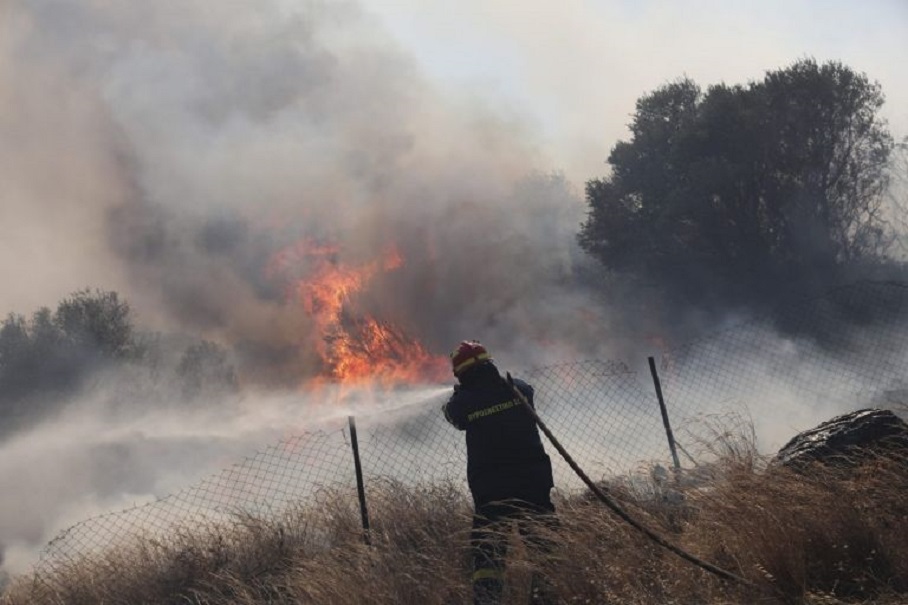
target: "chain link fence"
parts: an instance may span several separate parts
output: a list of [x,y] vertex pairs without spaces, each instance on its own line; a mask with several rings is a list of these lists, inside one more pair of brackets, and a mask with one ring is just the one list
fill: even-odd
[[778,309],[773,313],[731,326],[712,335],[663,353],[660,368],[663,389],[679,442],[695,442],[711,436],[702,432],[711,417],[734,414],[753,426],[761,452],[775,451],[795,434],[839,414],[867,407],[888,407],[904,416],[908,399],[908,285],[894,282],[863,282],[834,289],[822,297]]
[[[908,396],[908,286],[892,283],[864,283],[832,291],[822,298],[789,307],[776,314],[737,324],[710,337],[662,353],[659,368],[667,406],[681,449],[691,458],[696,431],[706,418],[735,409],[749,415],[758,435],[765,431],[772,439],[785,439],[835,414],[873,405],[904,407]],[[319,491],[340,488],[356,499],[356,483],[350,426],[342,423],[287,439],[197,484],[154,503],[86,520],[64,531],[47,546],[35,570],[40,573],[138,537],[165,537],[174,527],[229,520],[237,512],[275,518],[292,505],[318,500]],[[583,361],[515,373],[535,386],[537,411],[592,479],[604,479],[659,464],[670,467],[672,460],[653,383],[617,362]],[[358,446],[367,501],[370,486],[387,479],[411,485],[448,481],[465,486],[466,455],[463,435],[445,422],[441,410],[447,394],[440,394],[415,404],[356,418]],[[584,487],[550,446],[557,488],[568,494]]]
[[66,529],[47,545],[37,567],[38,571],[77,561],[81,557],[100,553],[129,543],[137,537],[155,539],[167,536],[177,527],[196,527],[232,521],[242,513],[264,518],[274,518],[295,503],[316,497],[318,491],[328,486],[354,485],[349,462],[350,456],[347,436],[341,428],[333,430],[309,432],[283,440],[234,465],[204,479],[192,486],[151,503],[91,518]]

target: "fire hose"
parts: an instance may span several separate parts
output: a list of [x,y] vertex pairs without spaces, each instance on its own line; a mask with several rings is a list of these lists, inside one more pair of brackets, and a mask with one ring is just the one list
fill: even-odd
[[506,378],[508,385],[531,415],[538,426],[575,473],[586,485],[596,497],[620,518],[654,542],[687,561],[722,579],[735,582],[753,588],[758,588],[753,583],[742,577],[700,559],[668,541],[632,517],[624,510],[597,485],[586,474],[555,437],[539,416],[524,394],[517,388],[509,371]]

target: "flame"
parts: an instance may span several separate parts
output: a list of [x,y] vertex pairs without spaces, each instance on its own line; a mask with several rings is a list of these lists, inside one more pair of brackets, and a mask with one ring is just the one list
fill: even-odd
[[[387,387],[402,384],[412,384],[444,381],[450,373],[445,357],[430,354],[423,345],[399,328],[369,315],[358,317],[351,312],[350,304],[357,293],[361,292],[377,274],[396,270],[404,265],[404,258],[395,246],[388,247],[379,259],[358,265],[345,264],[339,260],[339,246],[318,244],[305,240],[283,249],[272,257],[266,270],[268,277],[281,277],[286,281],[285,294],[288,300],[298,303],[312,320],[318,333],[315,347],[324,367],[319,376],[309,381],[310,386],[331,382],[347,385],[377,384]],[[301,268],[305,270],[304,277],[296,277],[293,273]]]

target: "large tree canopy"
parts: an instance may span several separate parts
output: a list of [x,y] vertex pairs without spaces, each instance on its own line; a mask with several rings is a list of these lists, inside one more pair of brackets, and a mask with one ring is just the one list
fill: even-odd
[[688,78],[664,86],[638,100],[630,128],[632,137],[615,145],[609,157],[611,175],[587,182],[588,217],[579,234],[581,245],[610,269],[644,279],[694,303],[751,297],[768,283],[791,283],[809,277],[824,281],[849,262],[879,255],[885,238],[879,214],[887,183],[887,162],[894,142],[878,112],[884,100],[879,84],[835,61],[820,65],[812,60],[802,60],[745,86],[713,85],[704,92]]

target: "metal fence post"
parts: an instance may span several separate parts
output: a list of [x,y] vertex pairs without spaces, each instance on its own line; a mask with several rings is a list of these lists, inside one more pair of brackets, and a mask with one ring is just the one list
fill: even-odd
[[649,365],[653,380],[668,441],[673,461],[674,467],[676,471],[680,471],[680,463],[675,442],[662,392],[660,380],[656,368],[654,356],[648,357]]
[[350,430],[352,448],[354,459],[355,471],[363,532],[363,538],[366,545],[371,545],[371,540],[369,530],[369,522],[362,470],[359,453],[358,442],[354,416],[347,416]]

